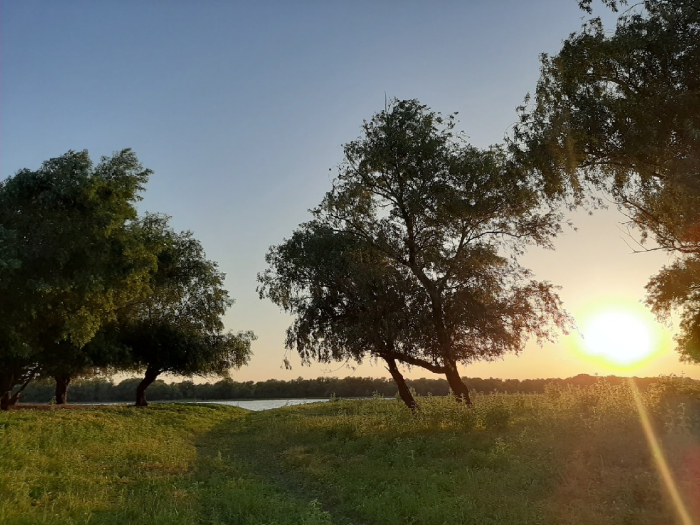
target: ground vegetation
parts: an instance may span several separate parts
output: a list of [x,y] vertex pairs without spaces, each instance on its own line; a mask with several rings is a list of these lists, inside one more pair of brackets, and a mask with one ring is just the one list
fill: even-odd
[[[178,523],[379,524],[495,524],[550,523],[598,525],[613,523],[657,524],[679,522],[679,512],[655,463],[663,456],[687,517],[698,519],[697,438],[700,426],[696,387],[681,379],[665,380],[637,395],[628,382],[616,386],[602,380],[588,387],[550,387],[541,395],[502,394],[474,395],[472,410],[450,397],[416,398],[421,409],[414,414],[399,402],[382,400],[342,401],[252,413],[237,408],[175,404],[154,406],[148,411],[127,407],[108,407],[77,410],[20,410],[1,413],[0,482],[0,521],[9,525],[23,523]],[[642,410],[660,448],[652,450],[639,418]]]

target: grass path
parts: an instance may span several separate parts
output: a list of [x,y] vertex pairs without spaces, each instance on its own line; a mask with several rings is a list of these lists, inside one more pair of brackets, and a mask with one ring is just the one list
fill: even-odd
[[331,519],[331,515],[318,501],[318,495],[305,490],[305,484],[292,472],[280,468],[278,455],[273,451],[259,447],[256,442],[248,438],[250,428],[255,426],[260,414],[251,412],[241,419],[225,421],[209,432],[200,436],[195,442],[199,458],[193,472],[200,489],[200,523],[248,525],[269,524],[281,525],[292,524],[320,525],[345,522]]
[[[245,467],[284,490],[287,495],[319,501],[322,509],[332,515],[333,523],[397,523],[542,523],[540,509],[535,502],[543,498],[547,475],[541,464],[538,472],[524,471],[509,461],[515,452],[505,441],[479,432],[466,436],[461,428],[416,433],[409,428],[414,424],[410,415],[394,404],[379,402],[344,402],[336,406],[311,406],[273,413],[250,414],[243,426],[226,424],[221,430],[229,447]],[[408,426],[397,433],[402,424]]]

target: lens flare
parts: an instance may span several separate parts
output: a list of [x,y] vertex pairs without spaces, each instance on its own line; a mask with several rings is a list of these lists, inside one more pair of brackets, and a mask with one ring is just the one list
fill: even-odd
[[662,448],[656,435],[640,393],[635,383],[633,378],[629,378],[630,389],[638,412],[641,424],[657,470],[663,484],[674,506],[682,525],[693,525],[693,521],[685,505],[677,486],[675,479],[666,459]]

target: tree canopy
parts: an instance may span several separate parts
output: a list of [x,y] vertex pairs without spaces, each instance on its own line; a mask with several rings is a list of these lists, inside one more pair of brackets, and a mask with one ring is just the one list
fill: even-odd
[[[539,173],[546,181],[549,193],[570,198],[575,205],[585,199],[587,186],[606,190],[641,235],[642,245],[651,238],[662,249],[678,257],[672,265],[664,269],[649,282],[647,303],[662,317],[680,307],[683,317],[678,343],[682,356],[699,356],[696,337],[700,320],[694,289],[698,282],[697,268],[700,261],[700,83],[700,8],[696,0],[648,0],[627,8],[627,2],[604,2],[614,9],[625,7],[612,34],[607,32],[599,18],[590,19],[579,32],[570,36],[556,56],[543,55],[541,76],[532,103],[521,108],[521,117],[510,146],[523,167]],[[580,4],[590,12],[590,1]]]
[[45,162],[37,171],[25,169],[0,183],[0,247],[3,263],[0,267],[0,330],[3,334],[0,349],[3,361],[2,386],[4,397],[13,386],[37,371],[50,375],[70,374],[92,365],[91,357],[81,350],[120,307],[140,294],[156,261],[154,255],[145,251],[130,232],[130,222],[136,218],[135,204],[151,171],[142,168],[133,152],[124,150],[93,165],[86,151],[69,153]]
[[140,223],[149,238],[149,243],[159,245],[157,269],[149,283],[149,291],[141,298],[120,312],[119,321],[107,334],[107,338],[115,338],[128,349],[128,366],[138,369],[146,369],[146,375],[137,392],[137,405],[146,406],[145,390],[161,373],[171,373],[190,377],[194,375],[207,376],[215,375],[227,376],[231,368],[239,368],[247,363],[250,357],[250,346],[254,336],[251,332],[225,333],[222,317],[233,302],[224,286],[225,274],[218,269],[218,264],[207,259],[201,243],[194,238],[191,232],[176,233],[168,225],[168,217],[148,214]]
[[570,35],[556,56],[542,55],[542,71],[532,103],[523,105],[511,146],[524,164],[542,173],[552,192],[567,193],[581,199],[588,182],[607,190],[645,235],[651,235],[665,249],[696,252],[699,235],[696,226],[700,212],[697,174],[700,164],[700,13],[696,2],[685,0],[654,0],[644,2],[629,9],[619,18],[614,33],[609,34],[598,17],[589,20],[579,33]]
[[326,225],[313,221],[300,226],[287,241],[271,248],[266,257],[269,268],[258,276],[260,297],[268,298],[297,317],[287,331],[286,348],[296,349],[305,361],[353,360],[360,363],[366,358],[383,359],[396,382],[403,401],[412,409],[416,404],[395,361],[422,366],[436,372],[445,371],[431,356],[425,355],[419,343],[418,317],[424,309],[414,305],[424,297],[415,288],[415,283],[405,273],[394,271],[385,256],[353,235],[333,230]]
[[63,404],[72,377],[111,370],[143,367],[158,373],[167,371],[184,374],[224,374],[229,367],[240,367],[248,361],[252,333],[224,334],[221,316],[232,302],[223,286],[223,275],[214,262],[206,260],[201,246],[190,233],[174,234],[163,217],[149,214],[139,218],[135,206],[151,172],[141,166],[135,154],[128,149],[102,159],[94,166],[87,152],[70,152],[43,163],[39,170],[24,169],[0,183],[0,386],[3,408],[7,408],[13,387],[25,384],[37,375],[56,378],[56,401]]
[[[411,326],[405,348],[418,348],[425,359],[442,368],[455,394],[468,401],[468,391],[458,375],[457,363],[499,357],[506,352],[519,352],[530,335],[542,340],[550,336],[552,323],[564,328],[568,320],[550,283],[533,281],[529,272],[517,264],[516,258],[528,244],[550,247],[552,238],[559,230],[560,215],[544,206],[536,179],[511,169],[505,153],[498,149],[480,150],[466,143],[454,130],[454,116],[444,118],[414,100],[396,101],[363,125],[363,136],[344,146],[345,156],[333,188],[314,212],[316,223],[365,245],[392,283],[401,283],[403,308],[411,312]],[[284,259],[288,251],[272,248],[270,259],[278,268],[295,261]],[[298,287],[306,276],[302,273],[294,284]]]

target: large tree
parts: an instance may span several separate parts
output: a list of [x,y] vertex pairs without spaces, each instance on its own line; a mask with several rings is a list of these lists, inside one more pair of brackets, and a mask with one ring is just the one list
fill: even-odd
[[[697,335],[700,318],[694,289],[700,284],[697,268],[700,263],[700,89],[700,5],[697,0],[647,0],[629,7],[626,2],[607,0],[606,4],[616,10],[620,5],[626,9],[619,18],[613,32],[607,31],[599,18],[590,19],[580,31],[567,39],[556,56],[542,56],[542,73],[533,99],[521,109],[520,120],[510,146],[524,168],[539,173],[547,182],[550,193],[573,198],[574,205],[585,199],[587,187],[605,190],[637,229],[643,247],[648,239],[656,242],[650,249],[662,249],[677,257],[675,262],[652,279],[648,286],[648,304],[662,317],[678,306],[684,313],[678,345],[682,355],[698,360]],[[590,12],[590,0],[579,3]]]
[[483,151],[469,145],[454,130],[454,117],[444,118],[414,100],[396,101],[363,125],[363,136],[344,146],[345,156],[333,188],[314,212],[315,220],[333,230],[351,236],[380,255],[387,272],[410,281],[411,305],[420,306],[415,313],[414,346],[442,368],[455,396],[469,403],[469,391],[460,378],[458,363],[497,358],[508,352],[519,352],[531,334],[541,340],[549,337],[552,323],[564,327],[568,320],[550,283],[533,281],[529,272],[517,264],[516,257],[529,243],[549,248],[552,238],[559,230],[560,216],[544,207],[536,180],[520,171],[511,171],[505,154],[497,149]]
[[136,406],[147,406],[145,390],[160,374],[169,373],[191,377],[216,375],[227,377],[231,368],[239,368],[247,363],[251,355],[251,343],[255,338],[252,332],[225,333],[222,317],[233,302],[224,286],[225,274],[218,269],[217,263],[208,260],[201,244],[188,232],[175,233],[168,225],[168,217],[148,214],[140,223],[150,239],[149,244],[158,244],[157,269],[149,283],[149,292],[119,312],[119,320],[106,330],[103,338],[113,346],[123,345],[128,351],[123,367],[145,369],[145,376],[137,389]]
[[266,257],[269,268],[258,276],[260,296],[271,300],[296,318],[287,331],[286,348],[296,349],[305,362],[316,361],[322,362],[352,360],[360,364],[366,358],[383,360],[397,385],[401,398],[409,408],[414,409],[416,404],[396,361],[421,366],[434,372],[444,373],[445,369],[433,356],[424,354],[420,341],[420,315],[426,309],[415,302],[426,299],[416,288],[415,282],[406,272],[396,271],[384,254],[351,234],[334,230],[326,225],[313,221],[300,226],[287,241],[271,248]]
[[66,385],[71,376],[94,364],[83,349],[103,324],[113,318],[117,309],[141,294],[156,261],[154,254],[147,252],[129,229],[136,216],[135,203],[150,173],[140,165],[134,153],[124,149],[94,166],[86,151],[69,153],[45,162],[37,171],[25,169],[0,182],[0,331],[0,380],[5,408],[12,388],[38,372],[56,377],[58,384]]

